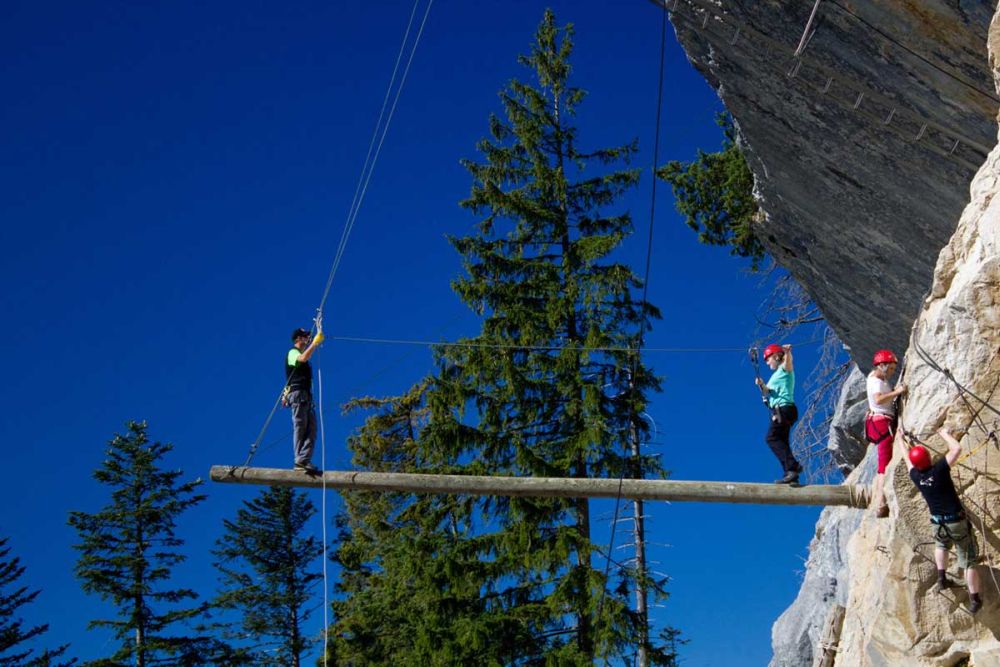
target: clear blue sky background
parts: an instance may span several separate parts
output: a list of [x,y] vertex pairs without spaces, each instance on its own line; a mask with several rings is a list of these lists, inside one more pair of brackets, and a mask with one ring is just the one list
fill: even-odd
[[[108,653],[108,635],[85,631],[87,620],[107,615],[100,600],[83,595],[73,573],[75,533],[65,524],[68,510],[95,511],[107,501],[107,491],[90,478],[108,441],[127,419],[148,419],[151,435],[177,447],[166,463],[205,478],[210,465],[242,462],[282,383],[281,361],[291,328],[308,325],[318,303],[411,7],[409,2],[358,3],[22,2],[0,3],[0,137],[0,253],[6,381],[0,385],[5,478],[1,530],[28,567],[25,584],[43,590],[27,620],[52,624],[44,645],[71,642],[73,654],[90,659]],[[435,3],[380,161],[327,305],[327,330],[333,336],[447,340],[476,332],[476,322],[449,289],[461,266],[444,235],[468,233],[476,220],[457,206],[471,184],[458,159],[472,158],[506,80],[527,74],[516,64],[542,14],[543,3],[439,0]],[[770,658],[770,625],[795,596],[818,509],[659,503],[648,507],[658,569],[672,575],[671,598],[656,618],[679,627],[690,642],[683,650],[684,665],[762,665]],[[767,424],[744,352],[649,353],[647,359],[664,378],[664,390],[650,408],[659,430],[655,445],[676,479],[770,481],[781,471],[762,439]],[[659,11],[647,1],[616,2],[551,2],[559,20],[576,24],[575,81],[591,93],[578,118],[581,136],[591,147],[640,139],[644,181],[627,201],[638,230],[623,251],[640,274],[646,249],[659,39]],[[724,250],[700,246],[673,210],[669,188],[660,184],[649,295],[665,315],[646,339],[649,347],[746,348],[766,289]],[[333,341],[323,351],[328,468],[350,467],[343,441],[357,422],[340,417],[337,406],[352,395],[400,393],[431,367],[426,348]],[[717,147],[722,139],[712,119],[721,102],[684,57],[669,30],[661,163]],[[208,551],[222,523],[254,489],[206,484],[209,500],[185,517],[181,530],[190,559],[176,579],[210,597],[216,588]],[[290,466],[290,444],[285,440],[257,455],[259,465]],[[803,347],[797,358],[801,382],[814,361],[815,347]],[[281,412],[266,440],[288,433],[289,416]],[[610,502],[595,507],[606,532]]]

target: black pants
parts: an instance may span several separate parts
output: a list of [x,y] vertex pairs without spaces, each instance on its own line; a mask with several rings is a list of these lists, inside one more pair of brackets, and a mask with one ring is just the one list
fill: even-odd
[[802,469],[792,453],[789,442],[790,430],[798,418],[797,407],[793,404],[772,409],[772,416],[769,428],[765,439],[768,445],[781,464],[784,472],[800,472]]

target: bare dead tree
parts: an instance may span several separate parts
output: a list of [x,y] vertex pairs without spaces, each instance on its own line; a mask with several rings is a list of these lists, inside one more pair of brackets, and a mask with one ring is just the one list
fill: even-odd
[[805,400],[800,405],[800,417],[792,433],[792,451],[802,465],[808,480],[827,482],[839,475],[838,469],[827,448],[829,430],[843,383],[849,374],[851,362],[844,356],[842,343],[826,322],[817,306],[792,276],[772,262],[763,273],[762,280],[774,285],[758,309],[754,346],[761,347],[766,341],[785,340],[794,335],[804,337],[810,342],[820,344],[820,360],[807,374],[802,385]]

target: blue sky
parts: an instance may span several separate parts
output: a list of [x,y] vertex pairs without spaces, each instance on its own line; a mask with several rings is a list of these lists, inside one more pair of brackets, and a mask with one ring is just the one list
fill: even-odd
[[[205,478],[210,465],[242,463],[283,381],[280,365],[291,329],[308,324],[318,304],[410,11],[410,2],[358,3],[29,3],[16,1],[0,4],[1,105],[0,270],[8,376],[0,388],[7,479],[0,496],[7,511],[0,527],[28,568],[24,583],[43,592],[26,614],[29,621],[51,623],[44,645],[71,642],[73,654],[89,659],[108,653],[108,636],[84,628],[108,611],[98,599],[83,595],[73,575],[75,533],[65,524],[68,510],[96,511],[106,500],[106,491],[90,478],[108,441],[127,419],[148,419],[151,435],[177,447],[166,464]],[[469,233],[476,219],[457,207],[471,183],[459,160],[473,157],[505,81],[525,74],[517,64],[546,5],[540,3],[437,0],[325,310],[328,335],[445,341],[476,332],[476,323],[448,287],[461,268],[444,235]],[[702,247],[673,211],[669,188],[660,185],[655,219],[649,297],[665,314],[646,338],[648,347],[737,349],[710,353],[647,353],[665,386],[649,410],[660,430],[654,444],[676,479],[771,481],[781,471],[762,439],[766,425],[745,353],[766,288],[722,249]],[[670,599],[656,616],[684,631],[684,665],[764,664],[770,656],[770,625],[795,596],[818,509],[659,503],[647,508],[657,568],[673,576]],[[622,251],[640,274],[646,253],[660,18],[653,3],[635,2],[551,2],[559,20],[576,24],[575,82],[591,92],[577,119],[584,142],[594,147],[640,139],[643,183],[626,201],[638,229]],[[343,442],[357,421],[341,417],[337,406],[351,396],[398,394],[430,368],[431,353],[423,347],[330,341],[322,352],[328,469],[350,466]],[[660,163],[717,147],[722,138],[712,119],[721,102],[684,57],[669,31]],[[210,499],[183,519],[189,559],[176,578],[209,597],[216,589],[208,552],[226,517],[255,489],[205,484]],[[256,456],[260,466],[290,466],[290,444],[285,439]],[[816,356],[808,345],[797,356],[801,384]],[[281,412],[264,442],[289,432],[288,414]],[[606,532],[612,505],[598,503],[594,512]]]

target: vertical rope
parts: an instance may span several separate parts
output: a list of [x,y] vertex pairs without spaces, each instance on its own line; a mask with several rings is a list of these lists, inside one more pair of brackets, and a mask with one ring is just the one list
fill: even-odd
[[[987,493],[985,484],[984,483],[982,495],[982,505],[979,512],[980,526],[980,530],[984,547],[983,552],[986,568],[990,575],[991,579],[998,594],[1000,597],[1000,582],[998,582],[989,558],[990,543],[987,537],[985,518],[987,511]],[[989,471],[989,448],[987,447],[985,452],[984,471]]]
[[[408,59],[395,92],[395,96],[386,116],[387,103],[393,88],[409,35],[411,31],[420,0],[414,0],[408,25],[404,34],[379,115],[377,120],[344,227],[317,310],[316,321],[321,319],[337,272],[366,193],[403,89],[434,0],[429,0],[417,33],[411,47]],[[242,467],[249,467],[281,402],[284,386],[276,400],[257,437],[250,446],[248,456]]]
[[322,313],[342,258],[365,196],[393,117],[396,109],[419,43],[421,39],[434,0],[429,0],[413,43],[390,109],[367,173],[363,178],[363,185],[358,196],[353,212],[349,214],[328,278],[319,306],[317,310]]
[[326,479],[325,475],[326,467],[325,429],[324,425],[323,410],[322,369],[317,367],[318,385],[318,404],[317,409],[319,417],[321,457],[322,488],[321,515],[322,520],[323,562],[323,638],[323,666],[327,667],[329,630],[329,622],[328,613],[329,607],[328,592],[327,517],[327,502]]

